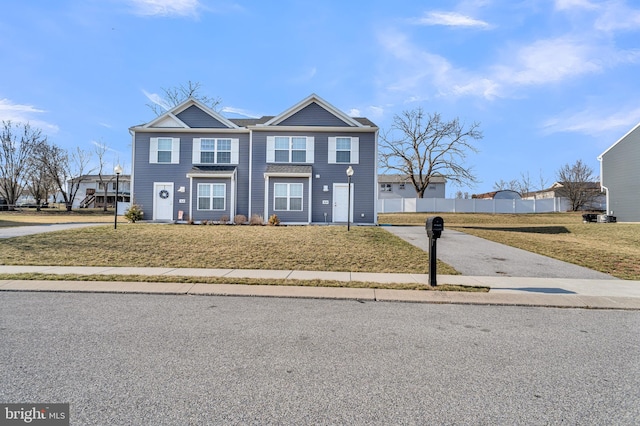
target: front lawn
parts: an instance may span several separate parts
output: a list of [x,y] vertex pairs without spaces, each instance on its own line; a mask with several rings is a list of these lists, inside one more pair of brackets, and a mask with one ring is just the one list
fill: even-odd
[[[349,233],[345,226],[276,226],[162,225],[137,223],[119,225],[117,231],[110,226],[100,226],[0,240],[0,263],[14,265],[137,266],[242,269],[309,270],[402,273],[428,273],[428,254],[380,228],[354,226]],[[438,274],[456,274],[455,270],[439,262]]]

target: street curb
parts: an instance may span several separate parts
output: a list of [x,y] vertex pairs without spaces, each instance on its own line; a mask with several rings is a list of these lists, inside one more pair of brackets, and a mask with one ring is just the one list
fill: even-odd
[[489,293],[442,291],[399,290],[358,288],[287,286],[276,286],[233,284],[146,283],[99,281],[50,281],[10,280],[0,282],[0,292],[29,292],[139,294],[168,295],[256,297],[346,300],[381,302],[501,306],[594,309],[619,310],[640,310],[640,298],[628,297],[606,297],[600,296],[535,294]]

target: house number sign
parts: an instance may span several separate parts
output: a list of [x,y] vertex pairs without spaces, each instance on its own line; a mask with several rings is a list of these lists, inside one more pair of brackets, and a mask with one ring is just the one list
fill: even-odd
[[166,190],[161,190],[159,193],[160,198],[165,199],[167,199],[169,196],[169,192]]

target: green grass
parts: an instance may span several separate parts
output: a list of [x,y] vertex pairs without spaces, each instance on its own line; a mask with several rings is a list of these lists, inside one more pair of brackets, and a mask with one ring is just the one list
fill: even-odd
[[[374,227],[352,227],[350,232],[343,226],[291,226],[285,227],[255,226],[156,225],[155,224],[121,224],[116,231],[110,226],[100,226],[0,240],[0,263],[12,265],[124,266],[293,270],[404,273],[428,273],[428,254],[380,228]],[[456,274],[456,270],[441,262],[438,267],[439,274]]]
[[[453,229],[512,246],[606,273],[622,279],[640,280],[640,224],[612,223],[608,224],[590,223],[582,223],[581,213],[517,214],[440,214],[445,222],[445,229]],[[389,223],[411,225],[423,225],[429,214],[410,213],[381,215],[379,223]]]

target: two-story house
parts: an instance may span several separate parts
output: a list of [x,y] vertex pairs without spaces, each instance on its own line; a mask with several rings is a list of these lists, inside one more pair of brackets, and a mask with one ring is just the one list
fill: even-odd
[[[72,209],[83,208],[101,208],[105,206],[110,207],[115,206],[116,188],[116,175],[84,175],[78,178],[67,180],[67,192],[71,194],[73,185],[78,185],[78,189],[72,204]],[[120,175],[118,181],[118,201],[126,203],[130,202],[130,175]]]
[[[368,119],[350,117],[313,93],[277,116],[266,116],[256,119],[228,119],[191,98],[148,123],[132,127],[132,184],[133,202],[142,206],[147,220],[164,221],[186,220],[207,221],[233,220],[236,215],[250,216],[257,214],[265,221],[275,213],[283,223],[299,224],[347,222],[349,212],[352,223],[376,224],[377,162],[377,146],[378,128]],[[350,166],[354,171],[349,189],[346,171]]]

